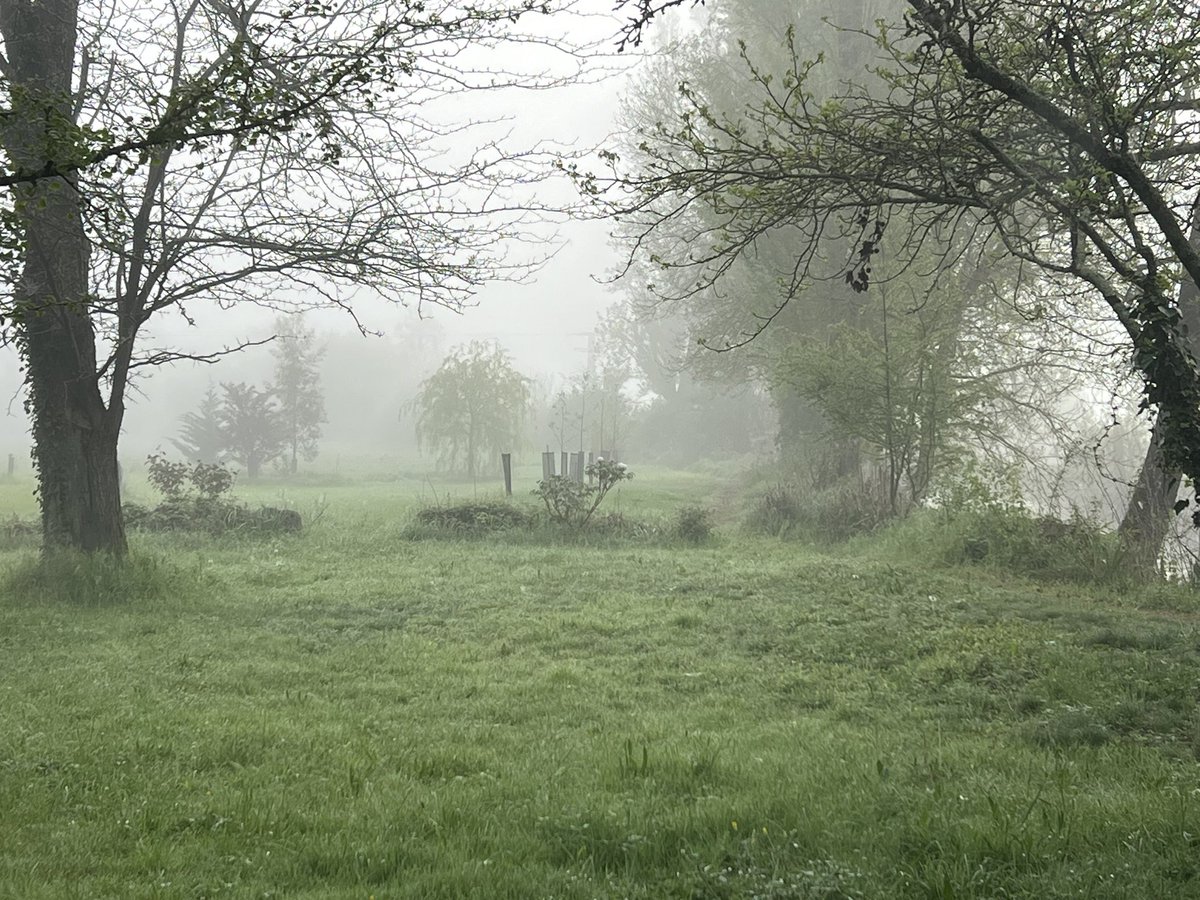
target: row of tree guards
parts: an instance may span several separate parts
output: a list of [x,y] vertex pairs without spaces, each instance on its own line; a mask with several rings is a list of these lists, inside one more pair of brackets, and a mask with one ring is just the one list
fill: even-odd
[[[556,476],[556,457],[560,457],[561,473],[577,482],[583,483],[587,467],[595,463],[596,455],[592,452],[572,452],[562,451],[560,455],[551,450],[542,453],[542,481]],[[512,496],[512,453],[501,453],[501,460],[506,496]],[[600,458],[614,460],[616,456],[614,451],[601,451]]]

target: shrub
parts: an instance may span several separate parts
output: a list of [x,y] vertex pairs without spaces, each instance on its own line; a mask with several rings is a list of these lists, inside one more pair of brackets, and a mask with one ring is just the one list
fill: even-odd
[[426,507],[417,513],[416,520],[419,525],[458,532],[479,533],[531,527],[536,518],[519,508],[504,502],[476,502],[445,506]]
[[592,533],[621,540],[630,540],[640,543],[657,541],[672,537],[671,530],[663,523],[632,518],[616,512],[596,516],[592,519],[586,532],[580,534],[588,534]]
[[776,536],[783,536],[793,529],[801,519],[800,504],[793,486],[780,483],[769,487],[758,498],[751,510],[746,523],[751,530]]
[[564,525],[585,526],[591,518],[609,491],[621,481],[633,479],[633,475],[624,464],[600,457],[586,467],[587,482],[578,482],[564,476],[552,476],[540,482],[534,492],[543,502],[552,521]]
[[941,514],[943,557],[949,563],[983,563],[1026,575],[1089,582],[1103,578],[1111,572],[1110,562],[1115,558],[1115,537],[1077,511],[1066,521],[1050,517],[1037,517],[1022,507],[995,507],[954,514]]
[[871,531],[891,519],[891,512],[882,486],[877,480],[846,479],[823,490],[803,491],[791,484],[777,484],[770,487],[759,497],[749,512],[746,523],[751,530],[778,536],[801,536],[818,541],[844,541],[856,535]]
[[986,471],[970,461],[957,473],[941,482],[927,509],[921,509],[889,530],[879,543],[907,559],[922,558],[931,563],[980,565],[1040,580],[1122,584],[1129,576],[1120,563],[1115,534],[1077,509],[1066,519],[1037,515],[1023,503],[1014,477],[1004,471]]
[[147,455],[146,463],[149,483],[167,498],[175,498],[189,495],[193,489],[200,497],[215,498],[230,491],[233,485],[234,474],[222,464],[198,462],[194,464],[171,461],[161,453]]
[[295,510],[270,507],[252,509],[230,500],[186,496],[167,499],[153,508],[131,503],[122,505],[126,526],[131,529],[156,532],[199,531],[217,535],[234,532],[270,535],[299,532],[303,526],[301,514]]
[[711,513],[709,509],[698,505],[690,505],[682,508],[677,511],[673,530],[675,535],[683,541],[693,544],[702,544],[711,538],[713,527],[710,517]]
[[233,486],[234,474],[221,464],[173,462],[157,452],[147,457],[148,480],[164,497],[164,501],[152,508],[130,503],[122,506],[126,526],[132,529],[161,532],[178,531],[201,531],[217,534],[229,532],[246,532],[262,534],[294,533],[302,529],[301,515],[294,510],[268,507],[253,510],[225,496]]

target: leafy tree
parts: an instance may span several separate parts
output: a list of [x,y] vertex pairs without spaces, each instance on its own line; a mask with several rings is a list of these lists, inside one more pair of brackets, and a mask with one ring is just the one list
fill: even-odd
[[250,302],[275,307],[289,286],[316,303],[349,310],[356,289],[407,302],[457,305],[482,281],[528,270],[530,259],[511,259],[507,239],[526,232],[513,189],[537,177],[537,154],[513,152],[481,135],[486,148],[449,157],[440,152],[443,138],[462,149],[467,123],[442,128],[421,107],[443,94],[559,83],[553,61],[535,78],[497,71],[486,54],[502,43],[553,45],[524,24],[551,7],[522,1],[408,3],[353,0],[333,6],[277,0],[243,4],[204,0],[181,4],[80,4],[78,0],[0,0],[0,147],[3,151],[0,254],[9,287],[0,300],[0,326],[18,348],[26,368],[45,545],[124,554],[116,452],[129,384],[139,367],[185,357],[212,359],[224,352],[190,354],[143,347],[144,327],[158,314],[187,313],[199,299],[214,307]]
[[[638,136],[648,155],[632,168],[610,154],[608,175],[582,179],[585,189],[604,195],[608,211],[624,220],[662,266],[686,271],[690,291],[714,285],[772,229],[786,229],[800,253],[780,293],[780,307],[814,284],[842,280],[858,291],[871,289],[883,232],[903,234],[894,262],[901,268],[937,247],[950,259],[964,237],[993,240],[1082,305],[1098,298],[1124,336],[1126,353],[1143,379],[1145,404],[1156,408],[1163,460],[1197,482],[1200,477],[1200,373],[1185,337],[1176,290],[1181,279],[1200,285],[1200,247],[1191,239],[1197,204],[1200,132],[1194,86],[1200,81],[1200,9],[1191,4],[1130,0],[1101,4],[1072,0],[977,4],[908,0],[904,19],[879,26],[872,64],[887,90],[853,78],[832,86],[821,78],[823,63],[793,51],[791,66],[779,73],[756,66],[753,47],[740,50],[756,91],[740,116],[728,116],[702,92],[683,84],[676,114]],[[628,36],[635,41],[648,18],[676,2],[638,3]]]
[[259,477],[263,465],[281,456],[287,447],[288,430],[276,398],[270,390],[261,390],[245,383],[222,382],[223,393],[220,414],[222,442],[230,458],[244,466],[249,479],[253,480]]
[[417,412],[416,426],[419,445],[436,452],[438,465],[474,477],[488,458],[503,451],[509,451],[522,443],[531,395],[529,380],[515,369],[505,351],[494,343],[473,341],[451,351],[437,372],[423,383],[414,405]]
[[[696,393],[679,390],[690,382],[757,384],[770,394],[778,418],[777,445],[784,463],[808,474],[808,487],[821,491],[845,480],[861,486],[879,478],[896,512],[921,497],[934,475],[969,444],[983,453],[1008,454],[1013,446],[1014,410],[1027,406],[1030,386],[1052,385],[1064,391],[1072,379],[1015,377],[1047,363],[1048,357],[1018,311],[996,298],[1018,294],[1018,268],[985,242],[954,235],[953,254],[924,252],[924,265],[897,265],[891,244],[903,250],[901,210],[873,259],[872,281],[888,290],[856,291],[841,276],[822,279],[787,222],[763,222],[750,247],[711,263],[720,270],[720,285],[693,278],[691,264],[701,257],[708,231],[722,229],[722,210],[697,202],[678,223],[690,236],[681,240],[678,228],[645,233],[648,209],[630,215],[620,227],[644,251],[630,260],[627,326],[620,329],[643,370],[662,366],[639,345],[666,326],[674,330],[673,371],[659,396],[667,400]],[[690,116],[694,96],[717,121],[735,123],[742,140],[752,144],[763,129],[745,108],[757,102],[762,80],[792,70],[796,55],[824,51],[824,64],[810,74],[809,90],[828,94],[844,79],[859,77],[875,46],[859,29],[900,4],[875,0],[786,2],[725,0],[693,36],[660,58],[629,98],[621,161],[654,169],[657,123]],[[851,242],[831,236],[819,253],[842,260],[854,249]],[[800,288],[780,294],[798,270],[813,275]],[[977,337],[993,332],[991,359],[979,354]],[[754,69],[739,51],[739,43],[753,50]],[[1047,403],[1043,417],[1052,418],[1055,407]]]
[[310,462],[317,455],[322,423],[326,421],[323,391],[320,385],[319,363],[324,354],[324,349],[316,345],[316,334],[299,319],[278,319],[275,326],[276,340],[273,346],[275,361],[274,380],[271,389],[278,403],[278,416],[284,432],[288,471],[296,473],[299,456]]

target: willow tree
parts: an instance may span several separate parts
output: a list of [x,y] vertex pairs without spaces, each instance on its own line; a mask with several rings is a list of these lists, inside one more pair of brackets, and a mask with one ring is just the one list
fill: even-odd
[[488,457],[513,449],[523,443],[531,398],[530,381],[516,370],[506,352],[494,343],[474,341],[451,351],[437,371],[422,384],[413,406],[417,414],[416,429],[419,446],[435,451],[439,466],[475,478]]
[[131,377],[142,367],[184,357],[211,360],[235,347],[192,354],[146,344],[146,326],[165,313],[190,318],[201,308],[253,303],[282,308],[281,296],[347,309],[366,292],[405,302],[458,305],[479,282],[527,267],[530,258],[511,260],[509,241],[525,227],[514,188],[532,178],[538,154],[506,152],[491,129],[469,143],[470,123],[440,127],[428,104],[452,92],[554,84],[569,73],[547,57],[537,60],[538,75],[525,78],[489,65],[490,51],[505,43],[546,44],[524,21],[551,11],[552,5],[520,0],[406,2],[351,0],[334,6],[281,0],[203,0],[142,4],[126,0],[0,0],[0,144],[6,157],[0,185],[10,188],[0,207],[0,246],[11,286],[0,302],[4,337],[17,343],[26,372],[45,545],[125,553],[115,454]]

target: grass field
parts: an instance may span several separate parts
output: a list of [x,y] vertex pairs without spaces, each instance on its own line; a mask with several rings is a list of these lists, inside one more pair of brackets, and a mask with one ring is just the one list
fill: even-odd
[[[281,538],[134,535],[135,563],[119,582],[121,602],[87,603],[89,579],[111,593],[107,573],[84,566],[63,575],[82,602],[52,598],[30,575],[36,552],[12,538],[0,559],[0,897],[27,898],[849,898],[1200,898],[1199,602],[1182,589],[1117,593],[1012,580],[987,569],[933,568],[882,543],[832,551],[741,533],[726,512],[714,540],[698,547],[667,539],[416,539],[406,528],[420,503],[474,494],[472,487],[403,476],[344,475],[239,491],[243,498],[323,513],[303,534]],[[631,517],[666,518],[683,502],[727,506],[731,488],[707,475],[642,471],[605,504]],[[0,515],[33,513],[30,483],[0,484]]]

